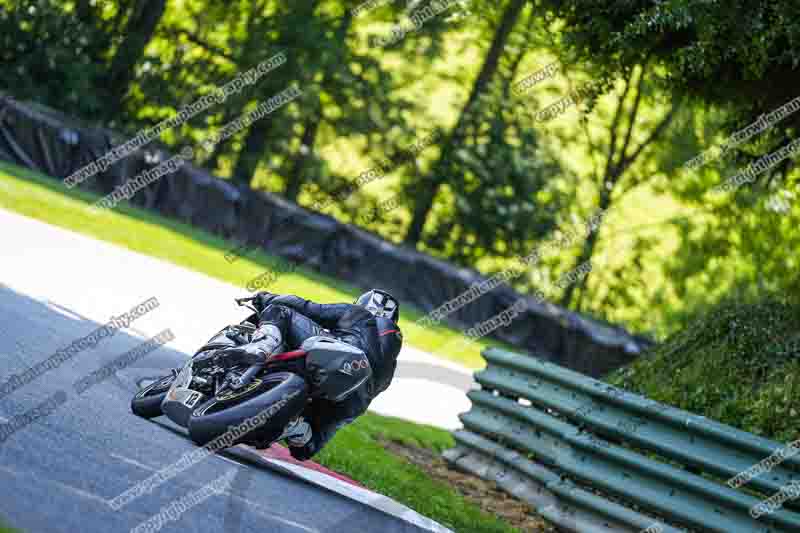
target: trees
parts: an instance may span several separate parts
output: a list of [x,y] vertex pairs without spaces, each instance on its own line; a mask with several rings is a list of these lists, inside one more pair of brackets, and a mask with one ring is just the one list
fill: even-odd
[[[259,86],[258,95],[265,99],[280,91],[292,80],[298,80],[301,85],[308,81],[317,64],[312,51],[317,48],[313,43],[313,39],[319,40],[321,36],[318,20],[314,15],[314,2],[302,0],[290,5],[276,5],[268,18],[262,2],[257,3],[258,8],[253,11],[247,34],[245,48],[250,51],[257,47],[249,41],[261,40],[261,46],[268,43],[286,51],[289,58],[286,67]],[[249,187],[258,166],[265,155],[270,133],[275,125],[275,118],[271,116],[252,124],[244,136],[241,149],[237,156],[232,175],[235,180]],[[261,36],[265,33],[266,25],[270,26],[271,39],[264,43]],[[306,31],[298,32],[294,29],[303,25]]]
[[[592,177],[597,189],[597,212],[606,213],[617,199],[633,188],[645,181],[640,174],[632,174],[628,171],[635,165],[642,156],[651,158],[657,153],[652,150],[661,138],[674,119],[681,104],[680,100],[673,100],[666,111],[654,120],[642,116],[642,102],[653,94],[646,84],[646,80],[652,67],[646,63],[631,70],[616,98],[615,109],[607,131],[608,137],[599,143],[594,143],[587,132],[586,137],[589,150],[593,161],[602,159],[602,171],[595,169]],[[602,220],[593,231],[589,233],[574,264],[573,269],[591,260],[594,255],[602,226]],[[591,273],[568,285],[561,298],[561,305],[580,308],[580,298],[575,299],[575,291],[585,286]],[[639,167],[646,168],[646,163]]]
[[[166,9],[167,0],[139,0],[131,7],[127,22],[122,32],[122,38],[118,45],[109,66],[107,77],[107,91],[111,99],[108,111],[112,113],[119,109],[135,75],[135,68],[144,55],[145,49],[152,39]],[[86,5],[82,5],[81,13],[85,13],[87,9]]]
[[[656,3],[603,0],[588,4],[579,0],[544,0],[543,5],[564,22],[564,46],[579,60],[596,65],[598,76],[611,81],[646,59],[664,73],[658,78],[661,86],[678,94],[686,94],[709,105],[721,106],[731,110],[731,119],[726,126],[729,133],[750,122],[760,114],[770,111],[799,95],[800,77],[800,4],[793,0],[735,0],[720,2],[701,0],[674,0]],[[770,133],[776,139],[781,139],[800,126],[800,114],[791,117]]]
[[[543,144],[533,121],[522,110],[526,105],[511,89],[523,59],[534,47],[537,36],[532,9],[526,9],[514,28],[508,29],[508,10],[503,16],[467,102],[458,117],[457,123],[443,143],[440,156],[428,177],[441,177],[438,204],[427,209],[432,223],[425,233],[424,248],[463,265],[478,265],[485,259],[509,258],[526,255],[535,247],[536,241],[554,229],[557,212],[564,206],[565,200],[553,184],[554,179],[564,173],[551,152]],[[407,188],[415,198],[416,215],[422,201],[430,198],[417,196],[419,188],[429,186],[431,181],[409,182]]]
[[[628,78],[639,65],[648,65],[651,90],[684,102],[673,118],[680,116],[679,125],[664,133],[671,143],[653,146],[653,153],[667,179],[653,186],[687,207],[685,215],[663,218],[658,223],[663,231],[671,226],[677,230],[678,244],[667,257],[650,253],[651,263],[661,264],[663,278],[638,280],[647,286],[634,304],[624,282],[607,281],[606,292],[630,300],[604,299],[605,308],[620,308],[626,305],[661,307],[673,315],[690,311],[692,307],[713,302],[732,289],[752,294],[768,290],[797,290],[796,277],[787,276],[791,253],[787,247],[796,240],[790,229],[797,216],[796,205],[786,204],[780,213],[769,207],[769,199],[777,194],[787,199],[798,193],[792,183],[798,174],[790,158],[757,178],[756,182],[726,195],[708,194],[711,189],[751,161],[779,148],[799,130],[800,114],[794,114],[730,150],[729,157],[692,169],[681,165],[759,118],[800,95],[797,90],[800,60],[798,9],[797,2],[674,0],[654,3],[604,1],[588,3],[575,0],[544,0],[548,16],[561,22],[559,49],[574,63],[584,63],[598,83],[605,84]],[[580,305],[577,286],[562,301]],[[599,238],[584,245],[583,257]],[[643,257],[640,249],[634,260]]]
[[452,170],[451,166],[454,153],[463,140],[465,125],[481,95],[485,93],[498,68],[501,55],[528,0],[510,0],[503,11],[501,19],[481,68],[457,121],[449,136],[444,142],[440,156],[430,173],[419,182],[414,188],[415,203],[411,222],[404,239],[406,244],[414,246],[420,241],[425,224],[440,186],[446,182]]
[[[273,50],[284,50],[289,59],[286,65],[259,86],[259,94],[265,98],[294,82],[303,89],[304,94],[298,102],[280,113],[253,124],[240,140],[242,148],[237,152],[227,145],[229,157],[235,161],[232,176],[249,186],[260,164],[268,159],[267,174],[279,181],[286,196],[295,202],[305,183],[313,181],[319,187],[327,187],[339,180],[326,169],[324,161],[316,154],[320,137],[364,135],[383,143],[394,127],[405,128],[402,115],[410,109],[408,103],[392,94],[393,77],[372,57],[355,49],[349,35],[353,20],[351,8],[358,2],[329,2],[321,3],[307,1],[290,5],[278,5],[268,16],[270,40],[262,41],[263,30],[249,29],[246,38],[260,40],[262,51],[265,43],[274,46]],[[253,16],[265,17],[264,13]]]
[[108,104],[99,88],[106,71],[106,58],[117,35],[117,21],[126,16],[125,8],[80,2],[78,13],[70,12],[63,2],[53,1],[9,0],[0,2],[0,62],[4,66],[0,71],[0,88],[19,98],[41,102],[83,118],[92,118],[105,113]]

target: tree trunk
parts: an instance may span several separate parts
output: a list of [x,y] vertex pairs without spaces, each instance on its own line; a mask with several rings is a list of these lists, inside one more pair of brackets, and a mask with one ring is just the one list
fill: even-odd
[[502,19],[471,92],[449,137],[445,141],[441,154],[430,175],[420,181],[414,192],[416,200],[410,225],[404,240],[405,244],[416,247],[421,238],[425,223],[427,219],[440,186],[445,182],[453,152],[460,143],[463,128],[475,103],[479,97],[488,87],[498,68],[500,58],[516,23],[528,0],[511,0],[503,14]]
[[[612,204],[612,196],[616,187],[626,172],[640,156],[646,148],[662,134],[672,121],[680,105],[680,101],[674,102],[669,111],[652,130],[647,138],[634,148],[631,147],[632,134],[639,114],[646,69],[644,65],[641,69],[633,104],[628,117],[626,132],[621,146],[617,150],[617,126],[621,127],[620,119],[632,78],[628,80],[625,91],[620,100],[611,127],[609,148],[606,161],[605,174],[599,184],[600,192],[599,210],[605,214]],[[574,310],[579,311],[591,270],[584,276],[568,286],[560,302],[563,307],[569,307],[573,302],[575,291],[581,289],[574,303]],[[588,235],[581,253],[572,270],[593,258],[602,223],[602,218],[595,230]]]
[[[270,131],[273,123],[269,116],[252,124],[246,134],[242,149],[239,153],[233,173],[233,180],[249,187],[259,164],[265,154]],[[289,78],[287,73],[295,71],[299,68],[298,58],[290,54],[287,64],[282,67],[284,74],[270,79],[269,87],[277,87],[281,81],[285,82],[284,89],[288,84]],[[315,2],[301,2],[296,4],[287,4],[287,9],[302,9],[298,16],[305,16],[309,21],[313,15]],[[296,46],[287,35],[291,38],[291,32],[297,29],[289,28],[270,44],[285,45],[289,42],[288,48]],[[256,38],[257,33],[253,32],[250,39]],[[259,42],[250,40],[249,46]]]
[[124,30],[125,37],[121,41],[111,62],[108,79],[108,86],[112,103],[108,108],[115,112],[119,109],[133,79],[136,65],[142,59],[146,47],[152,39],[156,29],[166,9],[166,0],[141,0],[134,10]]
[[[594,256],[596,246],[603,223],[603,217],[598,222],[595,229],[588,235],[581,252],[575,264],[574,270]],[[568,285],[565,291],[560,303],[562,307],[569,307],[573,300],[576,289],[580,289],[580,294],[574,310],[579,311],[581,297],[588,278],[591,273],[591,270],[580,279]],[[602,212],[604,212],[611,206],[611,196],[614,188],[601,196],[598,208]]]
[[87,25],[91,25],[94,19],[94,16],[91,5],[89,0],[78,0],[75,5],[75,12],[78,19],[83,23]]
[[[213,174],[219,165],[219,159],[224,153],[232,151],[230,149],[236,137],[232,136],[215,144],[212,151],[203,163],[203,166]],[[235,108],[231,105],[224,106],[222,123],[223,127],[231,121],[237,116],[242,116],[244,108],[247,102],[243,101],[241,105]]]
[[232,176],[233,180],[249,188],[258,166],[264,154],[266,143],[272,123],[268,116],[251,124],[246,136],[242,149],[238,157]]
[[[202,47],[211,52],[227,59],[237,66],[237,70],[241,68],[238,62],[247,63],[248,59],[258,55],[257,51],[265,44],[259,36],[261,32],[260,27],[262,20],[259,14],[263,12],[263,3],[258,3],[253,6],[247,21],[245,33],[247,37],[238,53],[230,54],[225,51],[207,43],[201,36],[183,32],[189,41]],[[233,146],[238,136],[234,135],[215,144],[212,152],[203,164],[206,168],[213,171],[219,166],[219,160],[225,153],[233,153]],[[241,95],[224,105],[222,123],[223,127],[237,117],[242,116],[249,101],[245,96]],[[232,179],[236,180],[237,175],[233,174]]]
[[[305,154],[301,148],[295,156],[285,189],[284,194],[286,198],[295,203],[305,180],[304,172],[308,158],[313,155],[320,124],[322,120],[322,106],[318,98],[316,107],[310,114],[305,123],[301,144],[307,148]],[[353,20],[352,9],[346,8],[342,17],[342,21],[336,33],[336,38],[341,46],[346,49],[346,39]],[[326,69],[320,82],[321,89],[324,88],[326,82],[329,78],[330,72]],[[334,68],[340,66],[335,64]]]
[[[303,173],[305,168],[307,159],[313,152],[320,121],[320,117],[321,111],[314,113],[306,122],[303,134],[301,141],[301,149],[294,159],[290,173],[287,179],[287,184],[284,194],[287,199],[296,203],[304,178]],[[306,147],[308,151],[303,154],[302,147]]]

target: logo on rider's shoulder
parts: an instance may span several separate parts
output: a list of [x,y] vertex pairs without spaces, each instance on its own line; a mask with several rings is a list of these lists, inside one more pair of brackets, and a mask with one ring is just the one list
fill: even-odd
[[365,358],[352,361],[345,361],[341,367],[340,367],[339,371],[351,377],[356,371],[364,370],[369,368],[369,361]]

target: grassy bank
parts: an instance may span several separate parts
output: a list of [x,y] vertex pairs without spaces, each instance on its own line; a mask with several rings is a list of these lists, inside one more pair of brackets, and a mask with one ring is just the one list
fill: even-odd
[[781,442],[788,442],[799,437],[800,421],[800,306],[773,299],[755,303],[725,303],[694,320],[689,327],[675,335],[630,366],[615,373],[609,380],[613,383],[660,401]]
[[[122,205],[111,211],[90,214],[85,207],[98,196],[82,191],[69,191],[57,181],[0,161],[0,207],[30,217],[102,240],[194,270],[243,288],[248,282],[276,264],[277,258],[259,251],[230,263],[223,257],[237,245],[177,221],[144,210]],[[465,344],[459,331],[444,327],[423,327],[414,322],[424,315],[406,304],[400,324],[406,343],[440,357],[455,361],[471,368],[482,368],[484,364],[479,353],[484,346],[498,344],[488,340],[481,340],[472,344]],[[352,301],[361,291],[352,286],[303,268],[299,268],[279,277],[269,288],[270,292],[296,294],[320,302]]]
[[454,446],[453,438],[447,431],[368,413],[338,432],[336,436],[315,459],[321,464],[355,479],[371,489],[386,495],[457,532],[515,532],[519,531],[495,517],[482,512],[477,505],[468,501],[450,486],[440,481],[433,480],[420,468],[389,452],[380,444],[379,440],[390,440],[439,452]]

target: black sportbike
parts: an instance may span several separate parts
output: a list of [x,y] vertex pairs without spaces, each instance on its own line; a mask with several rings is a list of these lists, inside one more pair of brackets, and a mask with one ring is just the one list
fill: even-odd
[[263,448],[280,439],[287,424],[303,412],[308,402],[318,398],[339,401],[370,378],[372,372],[367,358],[362,350],[330,337],[318,336],[307,339],[299,349],[274,354],[261,363],[250,366],[236,362],[237,358],[228,356],[236,347],[248,343],[256,329],[258,311],[248,305],[255,297],[235,299],[238,304],[250,307],[255,313],[240,323],[224,328],[190,358],[180,371],[174,369],[171,374],[156,380],[140,390],[132,399],[131,408],[134,414],[148,419],[163,415],[187,429],[192,440],[202,446],[227,433],[229,438],[233,428],[247,427],[246,432],[236,431],[233,439],[224,439],[229,445],[244,443]]

